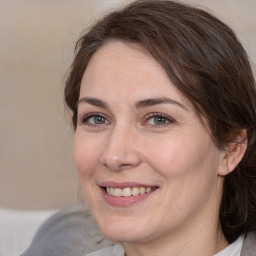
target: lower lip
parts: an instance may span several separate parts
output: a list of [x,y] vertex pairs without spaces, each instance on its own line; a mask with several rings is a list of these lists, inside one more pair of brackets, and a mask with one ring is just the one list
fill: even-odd
[[107,203],[113,206],[126,207],[132,206],[133,205],[144,200],[154,193],[156,190],[144,194],[140,194],[136,196],[120,197],[112,196],[107,194],[107,192],[103,189],[102,188],[103,194],[103,196]]

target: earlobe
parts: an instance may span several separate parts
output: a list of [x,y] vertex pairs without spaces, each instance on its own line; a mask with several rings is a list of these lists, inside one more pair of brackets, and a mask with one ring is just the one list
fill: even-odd
[[242,159],[245,153],[247,146],[247,132],[244,128],[239,134],[237,137],[235,142],[230,143],[227,147],[225,151],[223,151],[223,154],[219,168],[218,173],[220,176],[224,176],[232,172],[236,167]]

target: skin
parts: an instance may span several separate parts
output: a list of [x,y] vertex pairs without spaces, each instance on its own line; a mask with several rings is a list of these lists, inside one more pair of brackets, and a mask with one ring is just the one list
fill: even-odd
[[[223,184],[223,176],[232,171],[239,160],[240,150],[233,158],[223,150],[219,150],[212,141],[207,126],[200,121],[192,106],[188,101],[175,87],[159,64],[145,51],[138,46],[115,41],[106,44],[93,55],[83,76],[80,93],[80,101],[78,107],[78,124],[74,141],[74,161],[79,174],[86,201],[104,234],[110,239],[124,244],[126,255],[172,255],[189,256],[194,255],[201,256],[212,255],[225,248],[228,244],[223,235],[218,220],[218,214]],[[118,183],[131,182],[156,186],[156,190],[143,200],[124,206],[113,206],[105,200],[101,186],[105,182],[114,182]],[[159,102],[164,98],[172,99],[167,102]],[[162,99],[157,102],[148,99]]]

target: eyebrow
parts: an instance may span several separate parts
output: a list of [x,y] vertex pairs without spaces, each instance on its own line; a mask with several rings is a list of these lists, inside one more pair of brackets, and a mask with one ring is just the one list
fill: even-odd
[[84,97],[80,99],[79,100],[77,106],[81,103],[87,103],[91,105],[106,109],[109,109],[108,104],[102,100],[95,98],[88,97]]
[[169,98],[165,97],[161,97],[159,98],[151,98],[139,101],[135,103],[135,108],[138,109],[155,105],[162,104],[171,104],[176,105],[186,110],[187,110],[184,105],[183,105],[179,102]]
[[[176,105],[186,110],[187,110],[187,108],[179,102],[169,98],[165,97],[161,97],[157,98],[150,98],[142,100],[139,101],[134,104],[135,108],[135,109],[139,109],[156,105],[161,104],[169,104]],[[105,109],[110,109],[107,103],[104,101],[100,99],[91,97],[84,97],[80,99],[79,100],[77,105],[79,105],[81,103],[85,103],[98,107]]]

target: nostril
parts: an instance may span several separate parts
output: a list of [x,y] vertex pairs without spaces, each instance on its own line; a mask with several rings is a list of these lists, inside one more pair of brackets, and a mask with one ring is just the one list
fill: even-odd
[[109,169],[109,170],[116,171],[129,169],[138,166],[141,161],[141,157],[139,153],[134,148],[130,148],[130,146],[123,146],[123,148],[118,148],[114,147],[113,142],[112,145],[108,145],[108,146],[103,153],[101,159],[100,158],[100,163]]
[[129,169],[133,167],[135,167],[131,164],[121,164],[119,168],[120,170]]

